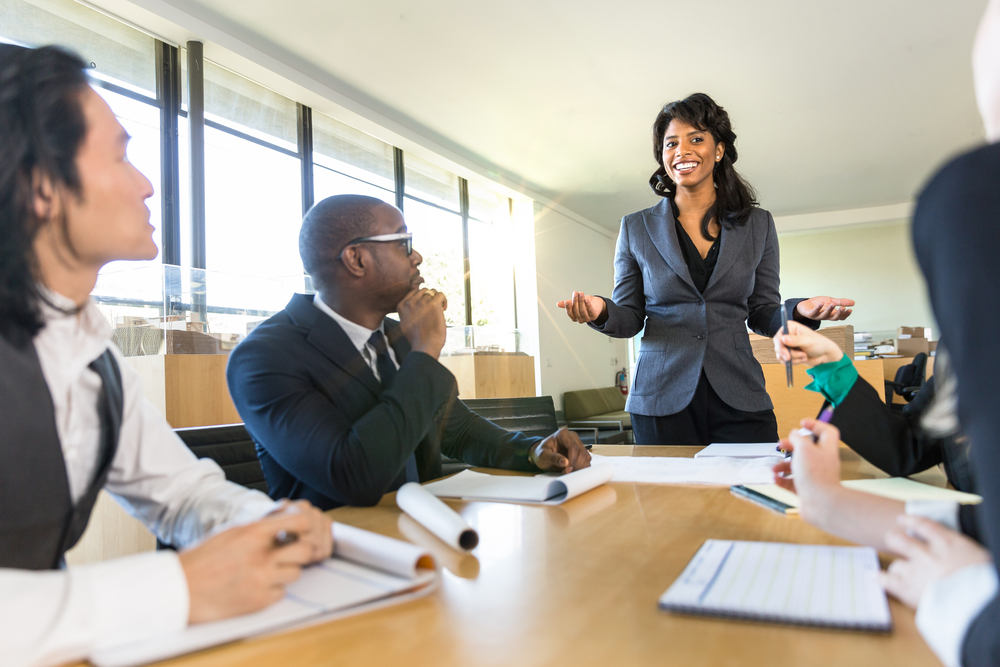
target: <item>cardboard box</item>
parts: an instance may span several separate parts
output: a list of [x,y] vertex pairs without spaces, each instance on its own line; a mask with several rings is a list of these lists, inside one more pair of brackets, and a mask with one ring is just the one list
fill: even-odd
[[[854,352],[854,329],[852,325],[842,325],[821,328],[818,333],[834,341],[846,355],[853,356]],[[759,364],[779,363],[775,353],[773,340],[750,332],[749,336],[754,356]]]
[[897,327],[897,338],[926,338],[925,327]]
[[906,357],[912,357],[921,352],[927,354],[930,352],[929,343],[926,338],[898,338],[894,339],[894,344],[898,353]]

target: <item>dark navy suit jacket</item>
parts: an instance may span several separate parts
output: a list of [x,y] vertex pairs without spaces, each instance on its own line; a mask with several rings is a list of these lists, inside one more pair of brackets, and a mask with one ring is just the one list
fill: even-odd
[[[990,144],[959,157],[943,168],[921,193],[914,216],[913,231],[917,258],[925,277],[935,317],[941,328],[941,339],[946,341],[957,380],[959,422],[970,442],[977,490],[984,498],[978,513],[980,531],[997,565],[1000,561],[1000,410],[998,406],[997,381],[1000,376],[1000,360],[996,348],[996,333],[1000,326],[1000,211],[1000,144]],[[995,596],[971,625],[964,639],[962,666],[1000,665],[1000,596]]]
[[304,498],[323,510],[343,505],[370,506],[405,482],[405,463],[414,452],[421,482],[441,476],[441,454],[478,466],[538,471],[527,459],[529,449],[541,439],[508,432],[471,412],[458,398],[455,377],[430,355],[412,351],[396,320],[385,319],[385,333],[401,366],[390,388],[385,391],[345,332],[334,320],[314,306],[311,296],[295,295],[284,310],[257,327],[232,353],[226,373],[232,398],[255,443],[272,498]]

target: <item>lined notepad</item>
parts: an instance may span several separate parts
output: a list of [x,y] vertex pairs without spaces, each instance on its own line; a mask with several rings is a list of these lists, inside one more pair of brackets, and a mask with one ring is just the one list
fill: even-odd
[[761,542],[709,540],[703,544],[680,576],[660,598],[659,607],[673,612],[803,625],[885,632],[891,631],[891,618],[885,593],[876,580],[879,566],[876,550],[868,547],[841,547]]

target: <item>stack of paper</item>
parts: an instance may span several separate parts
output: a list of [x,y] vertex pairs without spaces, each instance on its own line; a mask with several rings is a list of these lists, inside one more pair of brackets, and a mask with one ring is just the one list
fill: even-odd
[[703,484],[726,485],[764,483],[773,481],[772,467],[776,461],[772,458],[751,458],[713,457],[692,459],[679,457],[637,457],[592,455],[592,464],[604,463],[611,464],[614,468],[613,482],[649,483],[654,484]]

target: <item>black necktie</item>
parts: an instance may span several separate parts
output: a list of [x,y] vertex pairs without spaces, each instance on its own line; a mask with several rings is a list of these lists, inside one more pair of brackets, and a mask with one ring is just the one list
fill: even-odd
[[89,364],[89,368],[100,376],[102,383],[102,387],[98,396],[98,409],[101,425],[101,441],[99,451],[99,467],[106,465],[105,459],[113,455],[116,450],[123,416],[123,391],[119,370],[110,350],[106,350],[98,359]]
[[397,369],[390,356],[384,335],[380,330],[376,330],[367,341],[376,350],[376,367],[380,376],[381,382],[384,389],[390,388],[393,380],[397,372]]
[[[376,351],[376,366],[384,389],[389,389],[397,373],[397,369],[389,354],[388,348],[383,334],[380,330],[376,330],[367,341]],[[407,482],[420,482],[414,453],[407,460],[405,471]]]

